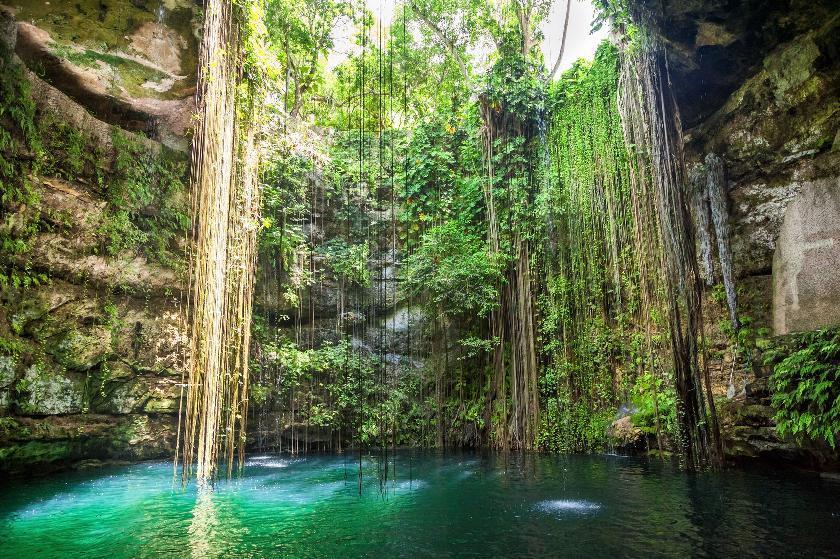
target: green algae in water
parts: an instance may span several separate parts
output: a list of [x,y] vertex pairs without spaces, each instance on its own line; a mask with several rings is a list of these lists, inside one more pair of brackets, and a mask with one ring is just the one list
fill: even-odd
[[445,455],[400,453],[384,484],[377,477],[378,457],[365,456],[363,491],[359,494],[356,456],[323,456],[301,459],[265,455],[249,457],[242,478],[220,482],[211,493],[197,494],[195,487],[173,487],[171,463],[149,463],[90,472],[80,472],[5,486],[0,493],[0,545],[7,557],[76,557],[116,559],[134,557],[628,557],[758,557],[791,555],[828,557],[840,554],[840,542],[831,536],[840,528],[840,484],[809,478],[736,470],[687,476],[669,465],[622,457],[550,456]]

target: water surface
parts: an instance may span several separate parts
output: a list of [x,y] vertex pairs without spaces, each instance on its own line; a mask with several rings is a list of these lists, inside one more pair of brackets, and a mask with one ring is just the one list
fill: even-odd
[[66,474],[24,482],[7,482],[0,490],[0,556],[14,558],[276,557],[297,558],[382,557],[840,557],[840,483],[781,472],[731,470],[689,476],[660,461],[610,456],[519,456],[401,453],[390,467],[385,481],[378,456],[364,456],[362,488],[359,495],[358,456],[321,456],[302,458],[263,455],[249,457],[242,478],[219,483],[211,493],[173,486],[171,463],[153,463]]

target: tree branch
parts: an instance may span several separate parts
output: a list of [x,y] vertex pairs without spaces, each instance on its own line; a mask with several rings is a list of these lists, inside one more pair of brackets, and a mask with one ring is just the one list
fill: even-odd
[[567,0],[565,18],[561,42],[561,47],[557,59],[549,76],[548,81],[552,81],[560,66],[565,48],[569,19],[571,3],[571,0]]
[[465,79],[469,80],[469,72],[466,63],[460,55],[453,41],[448,38],[440,27],[426,14],[417,6],[416,2],[411,1],[410,5],[413,10],[418,16],[422,22],[428,26],[442,42],[458,65]]

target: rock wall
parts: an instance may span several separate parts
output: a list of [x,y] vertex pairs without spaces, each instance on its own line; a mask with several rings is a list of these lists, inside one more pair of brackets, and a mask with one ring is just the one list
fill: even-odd
[[3,0],[18,21],[17,54],[46,81],[58,87],[100,120],[133,131],[140,132],[171,147],[188,149],[186,134],[194,108],[194,94],[201,20],[195,2],[188,0],[83,0],[49,3],[42,0]]
[[778,335],[799,331],[806,331],[840,324],[840,274],[836,274],[840,256],[840,180],[827,180],[805,184],[797,196],[788,205],[776,245],[773,262],[773,308],[774,332]]
[[[672,83],[685,124],[686,156],[690,166],[701,163],[710,152],[722,156],[726,170],[733,265],[737,281],[739,312],[750,333],[772,344],[765,336],[840,325],[840,293],[837,201],[840,196],[840,11],[835,3],[825,1],[739,2],[670,0],[662,3],[641,2],[650,9],[654,29],[668,46]],[[760,354],[734,362],[731,339],[725,334],[726,306],[709,293],[705,307],[706,330],[717,397],[723,399],[721,416],[729,456],[777,458],[814,465],[826,464],[827,450],[816,445],[804,450],[799,443],[777,437],[772,419],[770,371],[762,365]]]
[[[5,194],[0,212],[0,235],[4,244],[19,243],[26,249],[4,251],[4,280],[0,284],[0,473],[29,473],[100,462],[170,457],[174,446],[184,340],[180,298],[184,275],[183,242],[185,225],[162,224],[168,219],[183,220],[187,193],[163,183],[186,185],[187,152],[184,120],[191,110],[195,71],[182,72],[194,66],[195,36],[166,25],[166,13],[156,12],[158,1],[45,3],[16,0],[10,9],[0,9],[1,46],[16,53],[1,68],[7,77],[11,66],[26,64],[21,87],[34,103],[34,126],[46,136],[60,129],[45,145],[49,153],[2,153],[19,159],[24,176],[12,177],[3,187],[16,184],[28,193],[25,202],[9,201]],[[169,1],[160,4],[183,21],[193,21],[194,3]],[[1,120],[16,144],[24,144],[10,120]],[[145,224],[162,223],[159,231],[142,230]],[[152,240],[159,243],[160,252],[149,251]],[[20,277],[37,279],[34,283],[9,280]],[[13,14],[26,21],[15,23]]]

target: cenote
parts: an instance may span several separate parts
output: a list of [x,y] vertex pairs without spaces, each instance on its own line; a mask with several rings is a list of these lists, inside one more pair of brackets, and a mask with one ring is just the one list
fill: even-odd
[[0,558],[258,558],[840,557],[840,57],[840,2],[835,0],[0,0]]
[[217,483],[213,490],[172,489],[172,463],[156,462],[62,475],[3,488],[0,510],[0,543],[5,557],[88,558],[191,557],[281,557],[298,558],[367,557],[765,557],[775,556],[832,557],[840,553],[840,541],[832,536],[840,527],[840,483],[807,477],[735,469],[687,476],[668,462],[617,456],[564,456],[399,452],[396,460],[389,458],[389,476],[383,479],[380,456],[364,455],[361,496],[358,483],[358,456],[323,455],[296,458],[270,455],[249,456],[241,477]]

